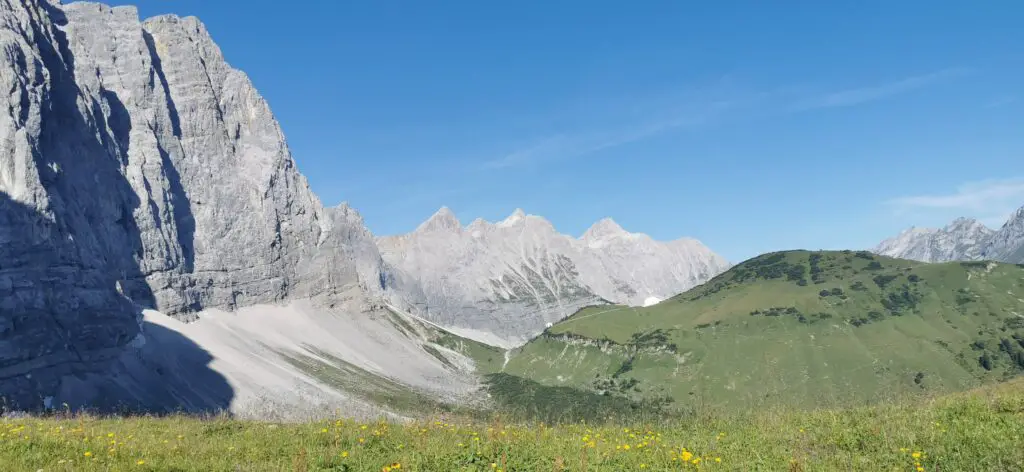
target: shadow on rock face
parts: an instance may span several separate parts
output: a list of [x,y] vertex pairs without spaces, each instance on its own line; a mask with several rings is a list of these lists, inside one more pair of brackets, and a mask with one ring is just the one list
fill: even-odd
[[53,401],[55,407],[83,410],[103,414],[153,414],[157,415],[175,413],[204,414],[227,413],[234,395],[233,389],[224,377],[209,366],[214,359],[209,353],[182,334],[156,323],[144,322],[140,336],[121,355],[106,373],[70,376],[63,379],[60,391]]
[[0,190],[0,392],[4,409],[35,409],[43,406],[43,397],[54,392],[62,375],[85,370],[103,369],[140,330],[133,304],[117,292],[119,269],[96,263],[98,258],[82,254],[95,249],[90,239],[96,237],[64,219],[60,208],[52,209],[49,216],[10,198],[4,190]]
[[[32,94],[24,81],[17,81],[8,104],[18,109],[12,120],[0,120],[0,135],[11,139],[0,158],[0,410],[38,411],[47,405],[60,406],[58,399],[103,412],[113,412],[125,406],[136,412],[213,411],[229,406],[233,395],[227,380],[209,368],[211,356],[184,336],[157,324],[142,322],[140,306],[154,306],[154,295],[145,278],[152,270],[141,267],[147,253],[136,217],[149,209],[124,175],[131,128],[127,109],[114,92],[102,90],[96,98],[85,95],[76,83],[73,57],[63,32],[33,18],[22,37],[0,39],[13,55],[26,59],[37,53],[40,61],[20,60],[6,63],[4,73],[40,80]],[[54,23],[66,21],[57,7],[41,2]],[[192,227],[186,224],[177,237],[190,239]],[[184,264],[191,265],[191,240]],[[189,223],[190,213],[174,216]],[[24,42],[36,46],[37,52],[23,46]]]
[[173,412],[213,413],[229,408],[234,395],[231,387],[223,376],[210,368],[212,356],[184,335],[153,322],[141,322],[140,308],[117,292],[118,274],[106,267],[96,267],[79,257],[79,249],[57,225],[34,209],[13,200],[0,190],[0,395],[3,399],[2,409],[37,411],[48,404],[55,408],[65,401],[73,410],[82,408],[99,413],[142,413],[157,414]]

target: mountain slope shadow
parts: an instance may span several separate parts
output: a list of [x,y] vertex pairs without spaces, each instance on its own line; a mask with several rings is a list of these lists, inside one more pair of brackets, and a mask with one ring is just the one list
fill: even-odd
[[65,402],[75,409],[84,408],[101,413],[217,412],[228,409],[234,396],[233,389],[223,376],[210,368],[211,355],[187,337],[171,329],[149,321],[142,322],[140,333],[141,308],[119,294],[116,289],[119,279],[104,268],[89,267],[76,257],[76,249],[49,220],[34,209],[13,200],[4,191],[0,191],[0,394],[8,407],[31,410],[45,405],[44,398],[52,395],[52,406]]
[[135,414],[204,413],[228,413],[234,394],[233,389],[224,377],[209,366],[214,357],[184,335],[159,324],[147,321],[142,325],[142,334],[115,362],[107,372],[65,378],[53,402],[66,404],[73,410],[83,409],[99,413]]
[[[125,110],[116,94],[101,92],[99,99],[83,94],[75,80],[74,61],[63,32],[33,18],[20,40],[8,38],[1,41],[24,57],[32,54],[21,42],[37,46],[41,64],[26,60],[7,62],[8,72],[23,77],[39,77],[38,65],[48,70],[48,81],[37,85],[43,90],[29,95],[25,83],[19,83],[22,100],[7,103],[16,116],[38,113],[37,129],[27,120],[0,121],[5,136],[38,135],[0,157],[0,287],[0,409],[38,410],[44,407],[58,390],[68,399],[109,412],[115,404],[130,404],[135,411],[160,412],[179,407],[187,411],[214,410],[229,406],[233,394],[227,380],[207,367],[212,357],[193,342],[168,329],[142,321],[140,306],[153,306],[154,296],[142,266],[146,253],[137,219],[142,201],[123,174],[130,128]],[[55,23],[64,21],[58,9],[43,3]],[[152,378],[160,368],[177,377]],[[138,343],[147,336],[155,340],[150,347]],[[201,393],[183,394],[184,385]],[[109,116],[97,101],[106,102]],[[44,96],[37,102],[24,97]]]

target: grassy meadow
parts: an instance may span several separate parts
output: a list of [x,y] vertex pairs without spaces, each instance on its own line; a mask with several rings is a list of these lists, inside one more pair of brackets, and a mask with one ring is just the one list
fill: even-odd
[[[387,422],[365,423],[343,418],[303,424],[246,421],[224,417],[98,417],[70,414],[0,420],[0,471],[500,471],[504,472],[725,470],[736,471],[1024,471],[1024,309],[1024,266],[983,262],[924,264],[849,251],[789,251],[758,256],[681,295],[647,308],[604,306],[585,309],[552,327],[526,345],[509,352],[437,331],[423,349],[447,363],[441,348],[455,350],[473,359],[487,386],[482,405],[448,405],[328,355],[286,357],[291,362],[324,383],[418,420],[410,423]],[[418,330],[396,314],[395,325],[410,332]]]
[[699,415],[632,424],[625,422],[585,424],[504,423],[499,416],[486,421],[439,418],[411,423],[362,423],[341,419],[302,424],[275,424],[222,418],[168,417],[101,418],[85,416],[8,419],[0,421],[0,463],[5,471],[331,471],[625,471],[640,470],[931,471],[1024,471],[1024,379],[1019,379],[959,394],[942,396],[910,404],[813,411],[780,408],[730,415]]
[[501,372],[550,386],[613,394],[635,400],[665,400],[676,406],[743,410],[778,406],[834,408],[874,404],[922,394],[932,396],[963,391],[1011,378],[1024,372],[1024,266],[982,262],[927,264],[851,251],[787,251],[759,256],[738,265],[702,285],[656,305],[643,308],[604,306],[587,308],[553,326],[515,352]]

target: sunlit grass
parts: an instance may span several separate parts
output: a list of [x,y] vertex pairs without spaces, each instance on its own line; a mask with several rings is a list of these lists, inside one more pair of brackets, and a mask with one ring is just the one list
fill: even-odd
[[486,422],[441,418],[406,424],[357,422],[341,419],[302,424],[274,424],[218,418],[167,417],[105,418],[88,417],[7,419],[0,423],[0,463],[9,471],[63,470],[262,471],[280,470],[423,471],[511,471],[738,470],[932,470],[983,471],[1022,470],[1024,460],[1024,380],[964,394],[933,399],[919,404],[840,410],[803,411],[780,409],[728,416],[701,417],[654,424],[505,424],[499,417]]

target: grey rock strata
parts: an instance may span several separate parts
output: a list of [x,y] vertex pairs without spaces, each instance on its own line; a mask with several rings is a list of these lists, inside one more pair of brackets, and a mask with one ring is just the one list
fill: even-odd
[[[200,311],[230,311],[255,305],[309,303],[318,314],[343,314],[349,322],[328,326],[363,330],[322,340],[357,345],[362,338],[378,340],[373,352],[408,352],[407,371],[433,372],[441,364],[417,344],[427,340],[406,336],[412,344],[393,347],[387,325],[361,323],[361,314],[386,315],[386,308],[462,330],[471,337],[515,346],[583,305],[612,301],[637,304],[675,294],[724,270],[729,265],[694,239],[660,244],[643,235],[627,233],[607,219],[579,239],[560,235],[545,220],[519,212],[497,225],[480,221],[463,229],[451,214],[439,213],[411,236],[376,240],[348,205],[325,209],[296,167],[278,123],[245,74],[229,66],[201,21],[168,15],[140,21],[136,8],[78,2],[62,5],[58,0],[0,0],[0,249],[0,408],[37,408],[55,397],[89,401],[98,395],[111,404],[123,399],[144,405],[179,403],[194,409],[231,405],[241,392],[251,400],[261,384],[239,369],[263,353],[215,320],[172,329],[141,316],[145,307],[191,322]],[[230,380],[208,368],[217,354],[230,357]],[[464,372],[429,374],[449,385]],[[283,341],[279,333],[255,331],[250,335]],[[300,333],[292,332],[288,342],[303,344]],[[387,362],[361,359],[364,367]]]
[[324,209],[295,166],[278,123],[245,74],[230,67],[198,19],[163,16],[140,22],[136,9],[81,2],[62,5],[57,1],[0,0],[0,125],[0,393],[10,405],[36,405],[57,386],[62,375],[103,369],[140,332],[139,307],[144,305],[181,318],[211,306],[226,309],[293,298],[320,298],[331,304],[354,302],[354,309],[370,309],[372,295],[385,293],[389,279],[372,237],[350,208]]
[[419,283],[427,297],[421,311],[425,317],[462,335],[505,347],[516,347],[544,330],[546,323],[557,322],[585,306],[612,303],[642,305],[660,301],[702,283],[727,269],[729,263],[695,239],[685,238],[668,242],[658,242],[644,234],[627,232],[608,217],[596,223],[580,239],[560,234],[546,219],[517,210],[502,222],[491,223],[478,219],[464,228],[449,208],[442,208],[410,234],[378,238],[378,245],[385,260]]
[[882,242],[872,250],[882,255],[926,262],[938,262],[984,260],[1012,263],[1024,263],[1024,206],[1011,215],[1005,223],[997,230],[990,229],[976,220],[968,218],[958,218],[944,228],[911,228],[894,237]]

